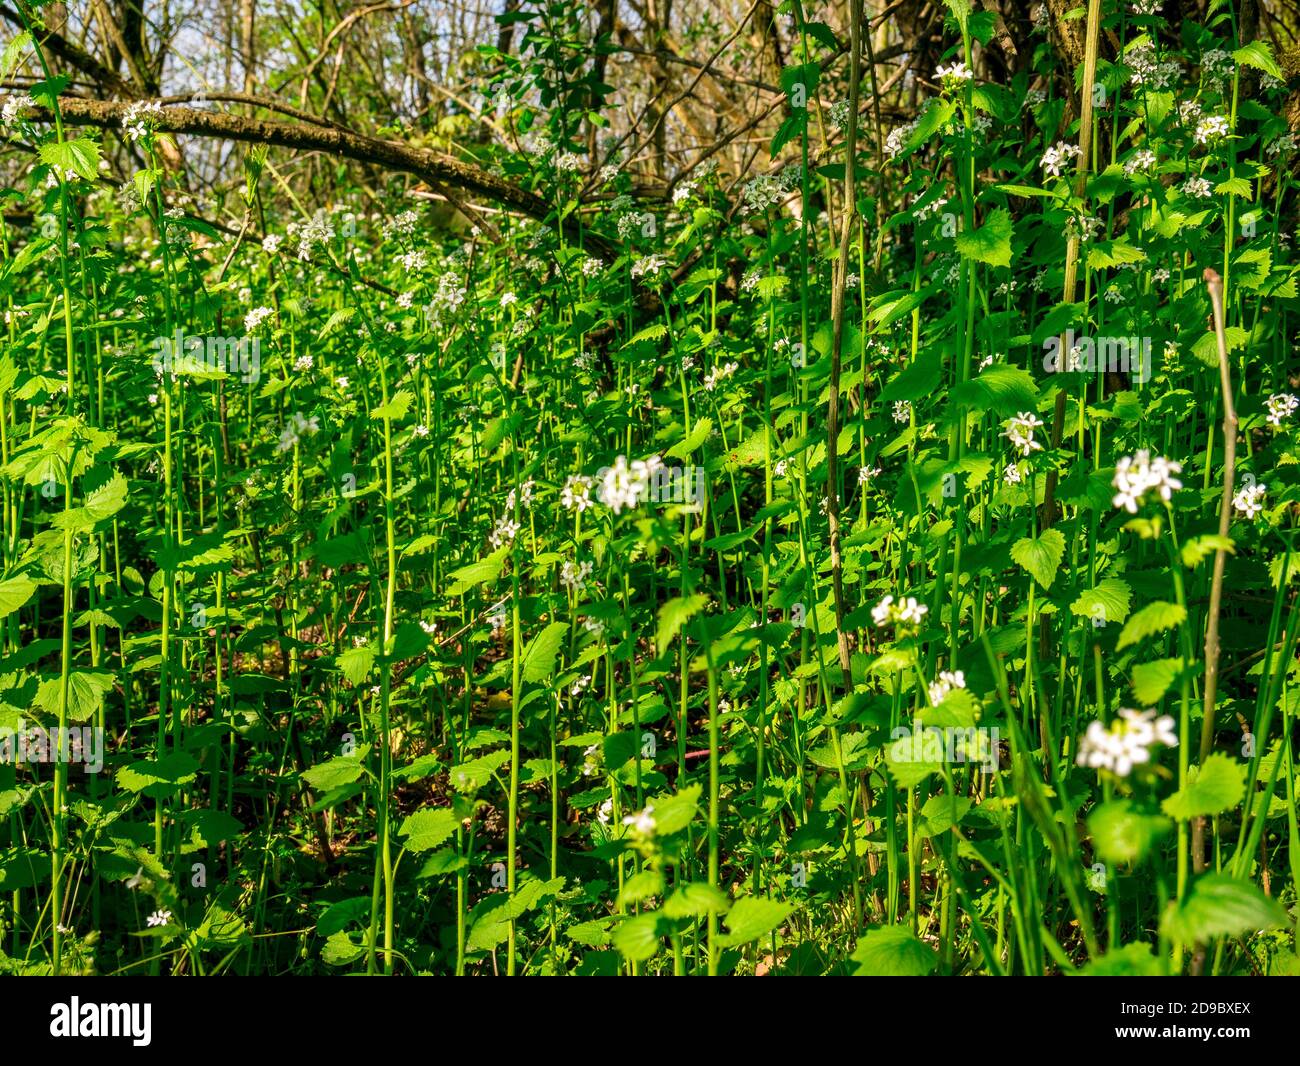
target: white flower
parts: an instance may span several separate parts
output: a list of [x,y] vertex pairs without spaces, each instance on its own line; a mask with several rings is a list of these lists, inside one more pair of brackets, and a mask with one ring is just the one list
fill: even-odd
[[593,565],[589,560],[576,564],[572,561],[566,560],[561,567],[560,582],[568,590],[575,593],[585,588],[586,580],[592,572]]
[[1034,450],[1042,450],[1042,445],[1034,437],[1034,430],[1041,427],[1045,424],[1032,412],[1022,412],[1009,420],[1003,434],[1022,455],[1028,457]]
[[879,627],[887,624],[902,625],[919,625],[928,611],[928,607],[912,597],[906,597],[896,602],[892,595],[886,595],[872,610],[873,622]]
[[349,379],[345,376],[341,376],[335,379],[335,386],[340,391],[346,391],[349,387]]
[[1281,420],[1290,416],[1300,405],[1300,399],[1291,394],[1282,393],[1269,396],[1265,405],[1268,411],[1267,422],[1276,427],[1280,427]]
[[937,680],[929,684],[928,689],[930,702],[934,705],[940,704],[951,690],[955,688],[966,689],[966,684],[963,671],[941,671]]
[[608,164],[600,168],[598,175],[598,179],[601,184],[607,184],[615,180],[619,173],[619,169],[617,165],[613,164]]
[[893,402],[892,413],[893,420],[898,423],[905,423],[909,421],[911,416],[911,402],[903,399]]
[[130,140],[135,141],[145,138],[161,118],[163,113],[162,104],[155,102],[138,101],[129,105],[122,117],[122,126]]
[[648,486],[627,462],[626,456],[621,455],[616,458],[614,465],[604,469],[598,494],[598,499],[617,514],[623,510],[635,508],[648,491]]
[[1139,172],[1148,172],[1154,168],[1157,162],[1156,154],[1148,149],[1140,149],[1124,165],[1124,173],[1130,177]]
[[1010,485],[1021,484],[1022,476],[1016,464],[1008,464],[1004,470],[1003,477],[1005,484]]
[[1244,485],[1234,496],[1232,501],[1234,509],[1243,514],[1247,520],[1253,520],[1263,509],[1263,503],[1266,492],[1266,486],[1262,483]]
[[561,493],[561,504],[567,510],[575,510],[580,513],[590,508],[593,502],[590,496],[590,489],[594,483],[593,479],[584,475],[570,475],[567,479]]
[[35,100],[28,94],[11,92],[6,95],[3,106],[0,110],[0,123],[6,126],[11,126],[29,110],[35,108],[36,104]]
[[283,452],[288,451],[301,442],[302,439],[319,431],[319,425],[317,416],[308,418],[295,411],[282,431],[276,451]]
[[316,243],[327,244],[334,239],[335,233],[331,220],[323,209],[318,209],[308,221],[299,227],[296,234],[299,242],[298,258],[304,261],[309,259],[312,248]]
[[[519,501],[522,507],[531,507],[535,483],[532,479],[527,479],[519,486]],[[506,496],[506,510],[514,510],[516,493],[513,488]]]
[[428,436],[429,432],[427,425],[421,424],[417,424],[413,429],[413,435],[418,438],[424,438]]
[[1078,765],[1107,770],[1121,777],[1129,776],[1134,766],[1150,763],[1152,749],[1158,745],[1178,747],[1178,738],[1174,731],[1174,719],[1167,715],[1157,717],[1155,710],[1142,711],[1120,708],[1120,719],[1108,729],[1099,721],[1091,722],[1080,745],[1076,761]]
[[261,246],[263,251],[268,254],[273,254],[277,253],[284,239],[282,235],[276,234],[269,234],[263,238]]
[[1082,150],[1078,145],[1061,141],[1046,151],[1041,161],[1041,165],[1048,177],[1060,177],[1069,161],[1080,156]]
[[172,914],[169,910],[161,909],[150,914],[147,918],[147,927],[159,927],[167,925],[172,920]]
[[696,188],[696,182],[684,182],[673,190],[672,202],[675,206],[681,204],[693,196]]
[[1209,181],[1199,176],[1191,176],[1184,181],[1180,187],[1181,192],[1189,198],[1202,199],[1210,197],[1212,193],[1212,187]]
[[613,802],[611,798],[608,798],[603,801],[598,810],[597,815],[597,819],[601,825],[608,825],[612,814]]
[[654,835],[656,824],[653,814],[654,809],[653,805],[647,805],[643,811],[625,816],[623,820],[623,825],[632,827],[635,834],[645,837]]
[[784,477],[786,474],[788,466],[788,460],[784,459],[780,459],[774,466],[774,474],[778,477]]
[[873,478],[881,473],[880,467],[863,467],[858,470],[857,480],[859,485],[866,485],[870,483]]
[[666,262],[663,256],[656,254],[651,254],[640,259],[631,267],[631,277],[636,278],[644,276],[651,280],[655,279],[666,268]]
[[1152,16],[1158,13],[1164,0],[1135,0],[1129,5],[1130,13],[1141,16]]
[[738,369],[738,364],[734,362],[729,362],[719,366],[716,366],[705,375],[704,386],[707,391],[714,391],[720,382],[731,377]]
[[247,313],[244,320],[245,333],[251,333],[268,317],[274,313],[272,308],[260,306]]
[[313,356],[309,354],[303,354],[295,358],[294,365],[294,370],[300,372],[312,369],[314,362]]
[[397,305],[403,309],[409,309],[413,304],[415,296],[415,291],[407,291],[400,294],[396,301]]
[[421,619],[419,622],[420,627],[426,635],[433,636],[437,631],[437,624]]
[[1195,133],[1195,138],[1198,143],[1208,145],[1228,135],[1230,128],[1227,118],[1220,116],[1206,116],[1199,121]]
[[1112,484],[1118,490],[1113,498],[1113,505],[1135,515],[1139,506],[1148,491],[1155,490],[1162,500],[1169,502],[1173,491],[1182,487],[1182,483],[1170,475],[1181,472],[1181,464],[1162,457],[1152,459],[1148,450],[1142,449],[1133,456],[1120,458]]
[[497,521],[488,539],[493,548],[496,549],[513,544],[515,538],[519,532],[520,526],[507,516],[502,516]]
[[519,302],[517,296],[514,292],[506,291],[500,298],[500,308],[507,309],[511,306]]
[[949,66],[941,65],[935,69],[935,79],[944,83],[945,87],[957,85],[964,81],[973,79],[973,72],[962,60]]

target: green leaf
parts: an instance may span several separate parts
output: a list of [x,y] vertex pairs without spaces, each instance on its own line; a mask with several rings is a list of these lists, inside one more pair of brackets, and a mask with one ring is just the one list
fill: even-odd
[[392,396],[388,402],[372,410],[371,419],[381,420],[398,421],[405,417],[413,401],[413,396],[409,391],[402,389]]
[[682,789],[674,794],[655,797],[653,801],[654,811],[655,829],[657,837],[664,837],[685,829],[695,816],[702,791],[702,785],[693,785]]
[[16,68],[23,54],[32,42],[32,37],[29,32],[25,31],[19,33],[8,42],[0,58],[0,78],[8,78]]
[[1163,976],[1165,972],[1161,960],[1157,958],[1149,944],[1135,942],[1111,950],[1091,962],[1080,971],[1078,975],[1086,977]]
[[658,611],[658,625],[656,635],[656,642],[660,654],[662,654],[686,622],[708,604],[710,598],[702,593],[685,597],[676,597],[665,602]]
[[319,792],[326,793],[357,780],[363,775],[364,768],[360,760],[354,757],[336,757],[302,772],[301,777],[310,787]]
[[613,930],[611,939],[614,945],[623,956],[632,961],[642,962],[648,960],[659,950],[661,943],[659,928],[660,917],[655,911],[625,918]]
[[1131,589],[1127,582],[1118,578],[1110,577],[1102,580],[1093,589],[1082,592],[1070,606],[1071,612],[1080,617],[1091,619],[1096,627],[1125,621],[1129,613],[1131,600]]
[[1277,902],[1269,898],[1253,883],[1236,879],[1226,874],[1216,873],[1202,876],[1193,883],[1181,907],[1172,902],[1161,921],[1161,935],[1189,944],[1203,943],[1217,936],[1233,936],[1285,926],[1287,922],[1286,913]]
[[535,683],[549,681],[555,672],[557,657],[569,628],[567,624],[559,622],[552,622],[527,645],[523,654],[522,673],[524,681]]
[[1011,548],[1011,558],[1035,578],[1042,587],[1049,590],[1059,569],[1065,550],[1065,540],[1059,530],[1052,528],[1046,530],[1036,538],[1021,538]]
[[1222,753],[1213,753],[1200,767],[1190,767],[1185,786],[1164,800],[1161,808],[1171,817],[1187,821],[1199,816],[1217,815],[1235,807],[1242,801],[1245,791],[1245,769],[1238,761]]
[[860,964],[853,975],[889,977],[926,976],[935,969],[939,961],[937,953],[922,941],[905,925],[870,927],[859,941],[851,956],[852,960]]
[[370,673],[376,657],[374,649],[367,644],[346,649],[338,658],[338,665],[348,682],[355,687],[362,685]]
[[677,887],[665,901],[662,910],[663,914],[670,918],[704,917],[709,914],[725,914],[731,902],[721,890],[710,885],[706,882],[688,882]]
[[1142,812],[1132,800],[1120,799],[1102,804],[1091,813],[1087,821],[1095,852],[1103,861],[1113,864],[1132,864],[1140,862],[1159,838],[1170,830],[1172,823],[1166,817]]
[[950,392],[953,403],[979,411],[993,410],[1005,416],[1037,408],[1038,391],[1033,379],[1023,368],[994,362],[974,378],[956,385]]
[[689,436],[667,450],[666,457],[671,458],[684,459],[704,443],[712,435],[713,429],[712,419],[707,418],[697,420]]
[[1286,77],[1273,56],[1271,48],[1268,42],[1264,40],[1255,40],[1236,50],[1232,54],[1234,59],[1237,63],[1252,66],[1266,73],[1280,81],[1286,82]]
[[0,582],[0,620],[20,608],[29,601],[39,585],[23,574]]
[[[74,722],[86,721],[100,709],[105,695],[113,688],[113,674],[103,670],[73,670],[69,673],[68,684],[67,717]],[[61,681],[58,676],[42,682],[35,697],[35,704],[51,714],[57,715],[59,711]]]
[[1186,612],[1183,607],[1164,601],[1154,601],[1134,614],[1128,621],[1121,633],[1116,650],[1121,650],[1130,645],[1163,631],[1179,625],[1186,619]]
[[406,850],[417,853],[432,850],[440,845],[455,833],[462,822],[451,808],[420,810],[407,817],[400,827],[399,835],[406,837]]
[[88,181],[94,181],[98,175],[99,147],[95,142],[85,138],[79,138],[74,140],[63,142],[50,142],[40,145],[39,154],[42,162],[55,166],[66,172],[73,172]]
[[1168,658],[1136,665],[1133,669],[1132,679],[1133,691],[1138,702],[1144,706],[1151,706],[1158,702],[1182,672],[1183,662],[1182,658]]
[[141,760],[119,769],[116,775],[117,784],[128,791],[137,793],[143,791],[148,795],[156,797],[170,793],[181,786],[195,780],[199,766],[197,761],[184,752],[177,752],[156,760]]
[[956,246],[962,256],[995,266],[1010,266],[1012,252],[1010,240],[1012,233],[1012,222],[1010,213],[1005,208],[994,208],[987,216],[983,225],[971,233],[959,233],[956,238]]
[[452,580],[446,594],[450,596],[461,595],[466,591],[480,584],[495,582],[502,570],[509,548],[500,548],[484,559],[453,571],[450,576]]
[[718,938],[722,946],[729,947],[750,942],[770,932],[782,923],[795,909],[794,904],[761,897],[744,897],[734,903],[726,917],[728,933]]

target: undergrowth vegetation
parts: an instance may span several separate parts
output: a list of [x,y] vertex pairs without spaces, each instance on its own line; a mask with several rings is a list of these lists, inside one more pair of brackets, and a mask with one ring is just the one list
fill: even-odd
[[1296,791],[1297,451],[1294,139],[1283,116],[1287,73],[1264,39],[1242,40],[1231,4],[1170,20],[1153,0],[1093,2],[1063,24],[1084,42],[1077,72],[1041,9],[1015,66],[1000,63],[1002,16],[950,0],[938,64],[886,83],[888,17],[858,3],[824,14],[787,2],[777,16],[789,45],[775,113],[749,169],[705,152],[648,194],[638,163],[666,120],[662,107],[638,125],[591,65],[606,41],[569,0],[510,6],[517,48],[482,45],[466,61],[482,78],[458,117],[508,134],[475,140],[445,131],[462,159],[541,205],[531,212],[341,159],[314,187],[294,179],[291,150],[236,137],[219,187],[198,192],[182,178],[190,105],[131,100],[91,113],[30,2],[4,53],[6,153],[0,343],[0,728],[0,970],[16,973],[815,974],[1296,973],[1294,926],[1300,868]]

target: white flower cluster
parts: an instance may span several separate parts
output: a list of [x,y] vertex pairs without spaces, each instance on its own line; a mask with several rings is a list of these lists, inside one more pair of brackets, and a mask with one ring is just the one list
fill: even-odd
[[1300,406],[1300,399],[1291,394],[1282,393],[1269,396],[1265,403],[1268,413],[1266,417],[1267,422],[1275,427],[1280,427],[1282,419],[1287,418]]
[[910,421],[912,409],[911,402],[906,400],[898,400],[893,403],[892,410],[892,416],[894,421],[901,424]]
[[644,461],[638,460],[629,464],[625,455],[619,455],[612,466],[604,469],[597,495],[598,500],[617,514],[626,509],[634,509],[649,495],[652,477],[664,465],[659,456],[655,455]]
[[1186,196],[1193,199],[1202,199],[1209,198],[1212,193],[1212,186],[1208,180],[1199,176],[1191,176],[1186,179],[1180,187],[1181,192]]
[[974,75],[972,70],[962,60],[950,65],[941,65],[935,69],[935,79],[941,82],[945,88],[951,88],[973,79]]
[[411,237],[418,222],[418,214],[412,210],[405,210],[384,224],[383,231],[384,238],[403,237]]
[[1215,143],[1230,133],[1230,127],[1226,117],[1215,115],[1202,117],[1196,126],[1195,139],[1199,144],[1208,145]]
[[1037,441],[1034,436],[1035,429],[1040,428],[1045,424],[1032,412],[1022,412],[1010,419],[1002,435],[1026,458],[1035,450],[1042,450],[1042,444]]
[[590,490],[594,484],[594,479],[584,475],[569,475],[561,492],[561,504],[566,510],[582,512],[590,508],[593,504],[590,494]]
[[296,236],[299,244],[298,251],[298,259],[304,261],[309,259],[313,247],[317,244],[327,245],[334,239],[335,233],[331,219],[324,209],[318,209],[306,223],[291,225],[292,234]]
[[1150,763],[1153,749],[1158,745],[1177,747],[1178,738],[1174,731],[1174,719],[1167,715],[1157,717],[1154,710],[1142,711],[1120,708],[1120,719],[1108,729],[1099,720],[1090,723],[1077,755],[1077,765],[1107,770],[1121,777],[1127,777],[1135,766]]
[[264,306],[260,306],[249,311],[246,315],[244,321],[245,333],[253,333],[263,321],[274,313],[271,308]]
[[137,101],[129,105],[122,117],[122,126],[129,139],[133,141],[144,139],[162,117],[163,109],[159,102]]
[[775,175],[761,174],[745,184],[742,192],[746,213],[761,212],[778,203],[799,185],[800,177],[797,168],[791,167]]
[[1156,154],[1148,149],[1140,149],[1124,164],[1124,173],[1130,177],[1137,173],[1148,173],[1153,170],[1157,162]]
[[1079,145],[1060,141],[1044,153],[1040,164],[1048,177],[1060,177],[1072,159],[1076,159],[1081,155],[1081,149]]
[[630,272],[633,279],[642,278],[653,281],[663,272],[667,264],[663,256],[656,254],[651,254],[637,260],[633,265]]
[[1182,483],[1171,475],[1182,472],[1181,464],[1162,457],[1152,459],[1148,450],[1142,448],[1132,456],[1122,457],[1117,465],[1112,484],[1117,491],[1113,499],[1113,505],[1135,515],[1147,492],[1154,491],[1167,503],[1171,498],[1173,491],[1182,487]]
[[1223,49],[1216,48],[1206,51],[1201,58],[1201,65],[1204,76],[1212,81],[1224,81],[1231,77],[1234,71],[1235,64],[1231,55]]
[[932,705],[939,705],[954,688],[963,689],[967,688],[963,671],[941,671],[936,681],[930,683],[928,687],[929,700]]
[[872,610],[873,623],[879,626],[891,624],[897,626],[919,626],[928,612],[928,607],[920,603],[913,597],[906,597],[896,602],[893,595],[885,595]]
[[716,366],[707,373],[704,380],[704,386],[707,391],[714,391],[721,382],[732,377],[738,369],[738,365],[735,361]]
[[308,418],[297,412],[291,415],[282,432],[277,447],[277,451],[282,452],[288,451],[301,442],[302,439],[319,431],[319,425],[318,418],[314,416]]
[[586,580],[592,573],[593,565],[589,560],[576,563],[567,559],[561,567],[560,578],[561,584],[568,590],[575,593],[585,588]]
[[1128,50],[1123,59],[1124,64],[1131,70],[1130,82],[1135,85],[1153,91],[1159,91],[1170,86],[1181,76],[1181,69],[1176,61],[1163,61],[1157,58],[1153,47],[1149,44],[1141,44]]
[[491,545],[495,549],[511,545],[518,534],[520,526],[508,516],[503,515],[496,523],[488,538]]
[[0,124],[11,127],[31,109],[35,108],[37,102],[27,93],[9,92],[5,97],[3,105],[0,109]]
[[1233,496],[1232,503],[1235,510],[1239,512],[1248,520],[1253,520],[1263,509],[1263,504],[1266,493],[1266,486],[1262,483],[1252,483],[1244,486]]

